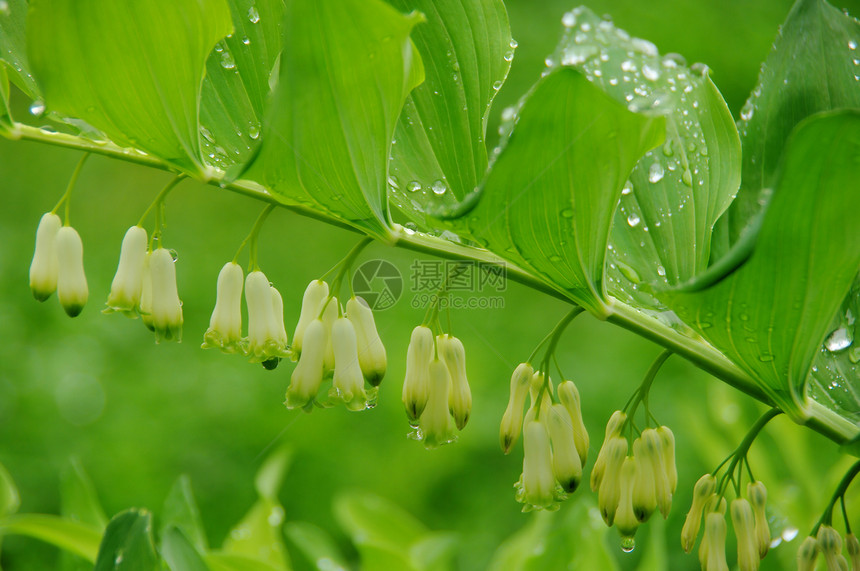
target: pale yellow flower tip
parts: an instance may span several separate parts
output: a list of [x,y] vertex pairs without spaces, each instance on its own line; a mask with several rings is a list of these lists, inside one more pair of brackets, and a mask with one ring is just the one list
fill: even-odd
[[58,261],[56,249],[56,242],[57,234],[63,223],[58,215],[48,212],[41,217],[36,234],[34,253],[29,272],[29,284],[34,297],[39,301],[45,301],[56,291],[58,279]]
[[523,449],[524,453],[523,470],[521,480],[521,488],[518,494],[518,498],[524,505],[524,511],[531,509],[552,509],[557,505],[555,496],[556,480],[553,471],[553,457],[549,435],[542,421],[526,421],[523,430]]
[[245,299],[248,312],[248,325],[247,354],[251,362],[264,362],[287,356],[285,334],[283,326],[282,304],[279,293],[276,298],[268,279],[263,272],[258,270],[249,273],[245,280]]
[[385,348],[379,336],[372,311],[361,298],[353,297],[346,303],[346,316],[353,323],[356,335],[359,364],[364,377],[371,386],[375,387],[379,385],[383,379],[387,369],[387,357]]
[[764,558],[769,549],[771,539],[769,525],[767,520],[766,509],[767,491],[763,483],[758,481],[748,483],[747,490],[747,496],[752,506],[755,520],[755,531],[758,543],[760,558]]
[[443,341],[438,346],[439,353],[448,368],[452,381],[449,397],[449,409],[453,417],[458,430],[462,430],[468,421],[472,406],[472,397],[466,373],[465,350],[461,341],[457,338],[446,334],[438,337]]
[[413,329],[407,351],[406,368],[402,394],[402,399],[408,416],[411,422],[416,422],[421,416],[427,404],[429,393],[429,366],[434,352],[434,338],[431,330],[422,325]]
[[351,321],[344,316],[336,320],[332,327],[332,340],[335,362],[332,387],[329,393],[330,399],[342,401],[349,410],[358,411],[367,409],[367,397],[364,387],[364,378],[359,365],[357,350],[357,342],[355,329]]
[[705,531],[699,553],[700,562],[702,566],[703,571],[728,571],[725,549],[727,530],[725,515],[719,512],[709,512],[705,518]]
[[329,286],[325,281],[319,280],[314,280],[309,283],[304,293],[302,302],[300,316],[293,337],[292,349],[295,360],[302,351],[304,334],[307,327],[312,321],[318,317],[322,305],[328,297],[329,291]]
[[547,422],[553,453],[553,469],[555,478],[565,492],[570,493],[574,492],[580,483],[582,476],[582,464],[576,446],[572,422],[566,407],[561,404],[553,404],[550,410]]
[[456,437],[448,407],[449,395],[449,388],[452,381],[447,367],[443,361],[437,358],[428,365],[428,377],[429,393],[426,406],[421,414],[419,422],[419,430],[426,448],[431,449],[455,441]]
[[620,488],[620,496],[617,510],[614,519],[614,524],[623,538],[632,538],[635,534],[638,528],[640,521],[634,512],[633,495],[634,483],[638,476],[638,468],[642,466],[643,462],[637,458],[628,456],[624,460],[621,467]]
[[306,328],[304,332],[304,348],[296,366],[291,375],[291,382],[286,394],[286,405],[288,409],[303,408],[309,410],[322,382],[325,350],[325,336],[324,325],[320,319],[314,319]]
[[113,279],[106,306],[105,313],[120,312],[129,317],[136,318],[138,315],[138,311],[143,284],[143,277],[145,260],[147,253],[147,231],[138,226],[133,226],[127,230],[122,242],[117,270]]
[[758,571],[760,561],[758,539],[755,533],[755,520],[750,502],[745,498],[736,498],[731,503],[730,511],[734,530],[737,540],[738,564],[740,571]]
[[83,264],[83,252],[81,239],[77,231],[69,226],[64,226],[58,230],[56,238],[56,252],[58,263],[58,272],[57,291],[59,300],[65,311],[71,318],[80,314],[88,300],[88,287]]
[[694,487],[692,505],[687,515],[682,529],[681,538],[682,547],[686,553],[691,553],[697,538],[701,524],[703,512],[716,487],[716,478],[711,474],[704,474],[697,482]]
[[510,381],[510,391],[509,400],[500,425],[500,444],[504,453],[508,454],[518,439],[523,425],[523,410],[528,392],[530,381],[534,372],[532,366],[527,363],[521,363],[515,368]]
[[815,571],[819,548],[818,543],[815,537],[807,536],[798,549],[797,558],[797,571]]

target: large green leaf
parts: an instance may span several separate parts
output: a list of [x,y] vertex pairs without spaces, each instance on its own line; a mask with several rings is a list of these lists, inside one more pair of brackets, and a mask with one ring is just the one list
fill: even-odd
[[0,64],[0,134],[12,138],[16,138],[15,127],[15,123],[12,117],[9,105],[9,84],[6,67],[1,61]]
[[278,571],[277,568],[262,562],[258,559],[230,553],[218,552],[211,552],[205,556],[205,560],[211,571]]
[[259,182],[284,202],[308,205],[381,237],[387,236],[388,212],[386,173],[391,142],[396,122],[408,93],[423,77],[420,60],[409,39],[409,33],[421,17],[415,14],[403,15],[380,0],[345,0],[337,2],[319,2],[315,0],[295,0],[287,4],[279,80],[265,120],[260,151],[243,177]]
[[392,4],[402,11],[417,10],[425,15],[427,22],[415,28],[411,36],[424,62],[425,82],[413,90],[406,102],[395,132],[396,143],[392,146],[389,184],[394,203],[418,223],[426,223],[424,211],[456,203],[476,188],[484,176],[488,161],[485,139],[487,118],[492,100],[507,75],[513,55],[511,33],[505,8],[501,0],[392,0]]
[[150,513],[144,510],[131,509],[119,513],[111,519],[102,538],[95,564],[94,571],[157,571],[160,567],[160,561],[155,549],[152,533],[152,517]]
[[666,140],[662,147],[647,152],[633,170],[622,192],[610,239],[609,291],[616,297],[634,305],[654,306],[656,301],[638,288],[640,283],[655,285],[676,284],[687,280],[708,267],[712,228],[736,194],[740,180],[740,141],[731,115],[721,95],[701,65],[690,69],[678,55],[661,57],[652,43],[629,35],[586,8],[578,8],[562,17],[564,32],[559,46],[548,61],[552,67],[572,65],[613,98],[632,109],[652,109],[666,115]]
[[0,536],[10,534],[24,535],[43,541],[80,556],[91,562],[95,562],[98,551],[101,535],[98,529],[89,525],[51,515],[33,514],[22,514],[0,519]]
[[247,162],[259,141],[264,113],[270,90],[270,77],[281,48],[281,27],[283,20],[284,0],[228,0],[235,31],[217,44],[206,63],[206,74],[202,89],[200,118],[204,158],[208,164],[226,170],[233,165]]
[[197,504],[194,497],[189,476],[183,475],[177,479],[166,498],[161,519],[161,532],[163,536],[169,527],[176,527],[189,542],[198,550],[205,553],[208,548],[208,544]]
[[162,535],[161,553],[165,561],[168,565],[171,571],[209,571],[209,568],[195,547],[178,527],[169,526]]
[[735,242],[753,214],[761,208],[760,189],[773,187],[779,161],[789,135],[798,123],[814,113],[836,109],[860,107],[860,36],[860,22],[822,0],[797,0],[775,40],[772,52],[762,67],[757,86],[741,111],[740,131],[743,149],[743,177],[741,189],[726,215],[724,242]]
[[17,512],[20,505],[20,496],[16,485],[13,479],[4,466],[0,463],[0,516],[6,516]]
[[28,0],[5,0],[5,10],[0,10],[0,59],[8,64],[11,70],[11,80],[30,97],[36,100],[39,96],[39,89],[31,72],[25,47],[25,27],[28,9]]
[[561,68],[540,79],[513,120],[516,125],[481,188],[477,205],[463,214],[463,222],[474,239],[503,258],[535,274],[579,304],[598,315],[606,314],[606,284],[604,266],[611,223],[624,183],[637,160],[647,151],[661,142],[665,123],[662,118],[632,113],[572,68]]
[[61,483],[61,512],[63,516],[96,527],[100,532],[105,529],[108,519],[99,501],[93,484],[78,460],[72,460],[62,474]]
[[372,544],[403,553],[408,558],[409,547],[420,539],[427,531],[426,527],[412,516],[388,500],[369,493],[354,492],[340,495],[334,501],[334,514],[339,524],[349,535],[360,549],[362,544]]
[[295,521],[286,523],[284,530],[286,537],[313,567],[321,571],[344,571],[348,568],[344,558],[331,536],[323,529],[309,522]]
[[[800,421],[805,420],[806,384],[813,362],[834,315],[848,292],[860,267],[860,235],[857,231],[857,214],[860,210],[860,193],[856,192],[856,182],[860,177],[860,110],[831,113],[811,118],[800,125],[790,139],[775,178],[775,193],[759,234],[757,246],[748,262],[730,276],[709,289],[696,293],[665,292],[661,297],[681,318],[760,383],[763,390],[784,410]],[[857,378],[848,381],[857,386]]]
[[136,147],[194,175],[209,176],[200,153],[199,115],[200,93],[206,59],[216,42],[231,31],[230,11],[224,0],[149,0],[145,2],[103,2],[96,0],[32,0],[27,27],[27,46],[29,58],[49,111],[81,119],[100,130],[118,145]]

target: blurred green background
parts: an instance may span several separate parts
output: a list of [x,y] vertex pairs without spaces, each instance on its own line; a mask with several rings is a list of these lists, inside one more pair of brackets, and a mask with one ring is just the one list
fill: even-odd
[[[284,444],[295,452],[281,495],[288,520],[308,520],[329,531],[348,554],[355,554],[331,513],[332,499],[345,490],[363,489],[393,501],[433,529],[454,531],[458,538],[456,569],[485,570],[498,547],[534,517],[521,514],[511,488],[522,470],[521,444],[506,458],[498,449],[498,424],[506,403],[510,374],[567,309],[562,303],[509,282],[502,310],[462,310],[453,314],[453,333],[465,342],[474,403],[472,419],[456,444],[432,451],[406,438],[408,428],[399,397],[410,330],[423,318],[423,310],[410,308],[409,268],[416,255],[375,244],[360,259],[382,258],[395,263],[406,278],[407,291],[395,307],[377,314],[377,324],[388,351],[389,368],[376,409],[359,414],[336,408],[307,414],[287,411],[282,404],[292,365],[285,363],[273,373],[236,357],[198,349],[214,300],[216,276],[222,264],[230,259],[262,207],[254,201],[188,180],[169,196],[165,245],[178,251],[177,271],[185,318],[184,343],[156,345],[140,322],[99,312],[107,295],[122,237],[171,175],[96,156],[84,168],[72,205],[72,222],[83,238],[91,302],[80,317],[68,320],[53,298],[39,305],[26,287],[36,223],[60,196],[81,153],[32,143],[0,140],[0,403],[0,459],[20,486],[23,512],[59,513],[59,473],[76,457],[87,470],[109,515],[135,505],[158,511],[173,481],[183,472],[191,477],[211,543],[217,546],[254,500],[253,475],[269,451]],[[761,408],[675,356],[663,367],[651,396],[656,417],[676,431],[680,484],[667,525],[648,524],[639,531],[640,548],[623,555],[614,529],[601,538],[621,569],[647,568],[696,569],[697,557],[681,553],[678,537],[695,479],[718,463],[737,444]],[[707,65],[736,117],[791,2],[734,0],[714,2],[616,0],[587,4],[633,34],[653,41],[662,53],[676,52]],[[773,532],[799,527],[802,534],[812,526],[846,463],[832,443],[779,417],[754,449],[754,470],[769,487]],[[603,426],[610,413],[623,405],[661,349],[626,332],[584,315],[576,320],[563,339],[559,356],[562,367],[578,384],[593,445],[589,467],[602,440]],[[277,210],[262,231],[260,263],[284,297],[287,330],[294,327],[304,286],[330,268],[356,242],[356,235]],[[501,108],[514,102],[536,80],[558,36],[561,14],[576,5],[565,2],[512,0],[508,4],[513,34],[519,45],[509,80],[496,99],[490,129],[493,134]],[[58,551],[34,540],[5,538],[0,563],[7,571],[53,568]],[[595,500],[585,485],[552,518],[575,522]],[[767,570],[791,566],[798,541],[778,547],[762,564]],[[860,2],[844,0],[838,6],[860,14]],[[30,102],[15,101],[21,117]],[[312,568],[296,556],[296,568]]]

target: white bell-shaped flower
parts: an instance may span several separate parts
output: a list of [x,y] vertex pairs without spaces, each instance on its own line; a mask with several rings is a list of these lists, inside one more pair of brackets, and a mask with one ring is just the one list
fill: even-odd
[[56,237],[62,225],[61,217],[49,211],[41,217],[37,230],[33,259],[29,271],[29,281],[31,290],[35,298],[39,301],[45,301],[56,291],[58,280],[58,259],[56,249]]
[[556,494],[556,481],[553,469],[553,456],[549,435],[543,422],[539,420],[526,420],[523,429],[523,449],[524,455],[522,476],[518,484],[517,500],[524,504],[523,510],[528,511],[532,509],[553,509],[557,507]]
[[204,335],[203,348],[218,348],[227,353],[243,353],[241,304],[244,280],[244,273],[241,267],[234,262],[228,262],[222,268],[217,279],[215,307],[211,316],[209,326]]
[[573,493],[581,481],[583,468],[575,443],[572,422],[565,406],[561,404],[555,404],[551,406],[547,420],[547,426],[552,446],[553,456],[553,470],[556,479],[566,493]]
[[767,491],[765,485],[759,481],[748,482],[747,491],[747,495],[753,510],[755,522],[755,532],[757,539],[760,558],[764,558],[769,549],[771,541],[770,531],[766,511]]
[[419,428],[426,448],[430,449],[455,441],[456,437],[448,407],[449,391],[451,380],[449,371],[443,360],[436,358],[428,365],[428,377],[429,391],[427,402],[419,421]]
[[682,547],[686,553],[691,553],[695,544],[701,525],[703,512],[708,502],[714,493],[716,486],[716,479],[714,475],[710,474],[704,474],[697,482],[694,486],[692,504],[688,512],[682,529],[681,538]]
[[614,520],[621,496],[621,468],[628,451],[628,443],[625,437],[613,436],[605,445],[606,451],[604,473],[598,489],[598,506],[605,522],[609,526],[613,525]]
[[56,251],[58,262],[58,272],[57,291],[59,300],[65,311],[71,318],[80,314],[88,300],[88,287],[83,264],[83,252],[81,239],[77,231],[69,226],[64,226],[57,231],[56,242]]
[[170,251],[160,247],[151,253],[149,261],[152,290],[152,323],[156,338],[156,342],[167,341],[181,341],[183,320],[182,305],[178,295],[174,258]]
[[142,280],[141,295],[139,305],[139,310],[143,324],[151,331],[154,331],[154,327],[152,313],[152,294],[151,263],[152,252],[147,252],[144,258],[144,264],[142,274]]
[[248,325],[247,354],[251,362],[257,362],[262,363],[273,359],[287,356],[286,345],[282,337],[279,322],[283,320],[282,311],[280,316],[276,315],[274,295],[268,279],[262,271],[256,270],[248,274],[245,280],[245,297],[248,313]]
[[270,291],[272,298],[272,308],[273,312],[275,329],[274,329],[276,341],[285,351],[288,344],[288,336],[286,332],[283,314],[283,307],[284,309],[283,299],[279,291],[274,286],[270,286]]
[[147,231],[139,226],[133,226],[127,230],[122,242],[120,256],[117,270],[112,282],[105,313],[120,312],[130,317],[137,318],[143,284],[144,265],[147,252]]
[[376,387],[381,383],[387,368],[387,360],[386,351],[377,331],[372,310],[359,298],[353,297],[346,303],[346,316],[353,323],[356,335],[359,364],[364,377],[370,385]]
[[531,379],[534,373],[533,367],[528,363],[520,363],[511,375],[509,400],[500,426],[500,444],[504,453],[508,454],[518,439],[523,425],[523,411]]
[[586,461],[589,445],[589,436],[582,417],[580,397],[577,387],[572,381],[567,380],[561,383],[557,388],[557,392],[559,400],[566,408],[571,418],[576,446],[583,467]]
[[304,293],[302,302],[300,316],[293,337],[292,349],[294,361],[302,351],[303,343],[304,333],[308,325],[314,320],[318,318],[322,303],[328,298],[329,290],[329,286],[325,281],[319,280],[314,280],[309,283]]
[[729,571],[725,551],[727,527],[724,513],[717,511],[708,513],[705,517],[705,527],[704,536],[700,547],[699,556],[700,561],[703,571]]
[[434,345],[434,340],[432,332],[428,327],[421,325],[413,329],[407,351],[406,368],[402,394],[402,400],[405,406],[410,421],[414,422],[419,419],[427,403],[429,392],[429,366],[433,357]]
[[334,350],[332,340],[332,328],[335,322],[338,318],[338,312],[339,302],[337,297],[332,297],[323,311],[322,320],[324,327],[326,343],[325,341],[324,368],[326,374],[333,372],[335,365],[334,360]]
[[458,430],[462,430],[468,421],[472,406],[472,398],[466,372],[465,351],[463,344],[458,338],[446,334],[437,337],[437,345],[439,354],[443,359],[449,371],[452,381],[451,390],[449,396],[449,408],[454,419]]
[[621,467],[619,504],[614,517],[614,524],[622,537],[622,547],[625,548],[631,545],[630,541],[637,531],[640,521],[634,512],[633,497],[634,482],[637,477],[638,470],[643,463],[637,459],[629,456],[624,459]]
[[367,409],[367,397],[364,387],[364,378],[359,363],[357,349],[357,339],[355,329],[351,321],[344,317],[337,319],[332,327],[332,342],[335,358],[335,364],[332,387],[329,393],[330,399],[342,401],[348,409],[356,411]]
[[297,364],[291,376],[291,382],[286,394],[286,403],[287,409],[304,408],[309,410],[322,382],[325,351],[325,336],[324,325],[320,319],[314,319],[306,328],[304,332],[304,347]]
[[731,503],[730,510],[732,522],[737,542],[738,564],[740,571],[758,571],[760,562],[758,539],[755,532],[755,519],[750,502],[745,498],[736,498]]

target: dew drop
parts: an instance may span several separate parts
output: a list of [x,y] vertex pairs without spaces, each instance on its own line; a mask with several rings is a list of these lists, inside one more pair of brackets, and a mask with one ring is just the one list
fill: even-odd
[[569,219],[573,217],[574,213],[572,209],[568,208],[561,211],[561,215],[563,218],[567,218]]
[[493,88],[496,92],[497,91],[502,87],[502,81],[500,80],[498,80],[493,83]]
[[513,51],[509,51],[505,53],[504,58],[505,61],[510,62],[513,60],[514,56],[514,52]]
[[664,170],[662,164],[656,162],[651,165],[649,172],[649,181],[652,183],[656,183],[663,179],[664,175]]
[[629,181],[626,181],[622,189],[621,195],[628,195],[633,191],[633,187],[632,183],[628,180]]
[[655,81],[659,79],[659,72],[654,68],[646,64],[642,66],[642,73],[645,78],[651,81]]
[[179,256],[177,251],[173,249],[170,249],[169,252],[173,261],[175,262],[178,261]]
[[832,332],[825,342],[825,346],[829,352],[838,352],[848,348],[853,343],[853,339],[849,331],[846,327],[841,327]]
[[635,539],[632,537],[623,537],[621,540],[621,548],[624,553],[628,553],[632,552],[635,548]]
[[387,180],[387,181],[389,185],[390,186],[395,189],[399,189],[399,186],[397,177],[393,175],[390,175]]
[[45,103],[39,100],[35,100],[29,107],[29,111],[32,115],[36,117],[40,117],[45,111]]
[[256,6],[252,6],[248,9],[248,13],[247,13],[249,21],[253,24],[257,24],[260,20],[260,16]]
[[248,36],[244,36],[242,39],[242,43],[247,46],[248,44],[249,46],[251,42],[249,37]]
[[627,221],[630,227],[635,227],[639,224],[641,220],[639,216],[638,215],[634,213],[635,214],[631,214],[627,217]]
[[258,139],[258,138],[260,134],[260,130],[259,125],[255,124],[249,124],[248,133],[251,139],[255,140]]
[[742,108],[740,113],[741,119],[745,121],[749,121],[753,117],[754,111],[754,106],[751,101],[747,101]]
[[229,51],[224,51],[221,56],[221,67],[228,70],[236,69],[236,63]]
[[690,170],[686,169],[683,174],[682,177],[682,181],[685,185],[690,186],[692,186],[692,175]]
[[515,39],[511,39],[509,45],[511,48],[515,49],[518,47],[518,43]]
[[850,40],[848,43],[848,48],[851,50],[855,50],[857,47],[857,42],[853,40]]
[[572,12],[568,12],[563,15],[562,19],[562,23],[565,27],[570,28],[576,25],[576,15]]
[[658,265],[657,267],[657,271],[658,275],[663,276],[667,275],[666,274],[666,271],[664,267],[662,265]]
[[431,187],[433,193],[437,195],[442,195],[446,193],[447,188],[442,180],[436,180]]
[[626,60],[621,63],[621,67],[622,71],[627,72],[631,72],[636,70],[636,67],[632,60]]

